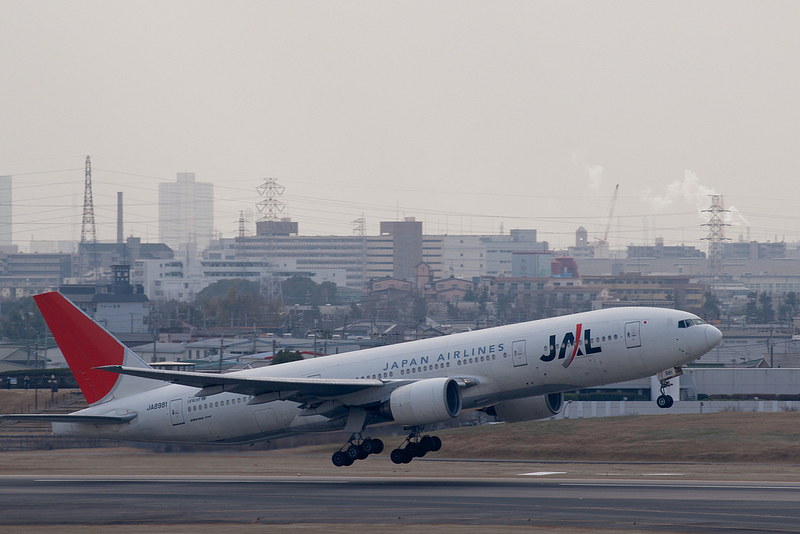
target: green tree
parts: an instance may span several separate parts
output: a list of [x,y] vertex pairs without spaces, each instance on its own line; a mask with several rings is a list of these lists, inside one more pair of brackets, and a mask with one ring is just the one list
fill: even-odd
[[251,326],[255,323],[263,322],[262,299],[256,294],[242,294],[237,291],[236,286],[230,285],[224,297],[217,296],[203,302],[205,318],[213,318],[218,326]]
[[425,298],[420,295],[416,295],[413,299],[411,306],[411,315],[414,326],[418,326],[424,324],[427,318],[427,304]]
[[352,321],[357,321],[361,319],[362,315],[361,307],[355,302],[350,302],[350,310],[348,313],[349,319]]
[[0,305],[0,335],[10,339],[25,339],[37,336],[37,333],[45,333],[46,329],[44,321],[33,299],[29,297],[25,297],[17,300],[5,300]]
[[516,300],[516,296],[510,293],[497,293],[496,312],[497,316],[500,321],[505,324],[512,322],[514,307]]
[[292,351],[285,349],[281,349],[274,355],[270,365],[276,365],[293,361],[298,361],[304,359],[300,351]]
[[798,312],[798,307],[800,307],[800,301],[796,292],[790,292],[785,295],[784,303],[788,308],[788,317],[785,319],[790,322],[791,322]]
[[487,311],[487,304],[489,300],[489,294],[488,287],[484,286],[479,294],[478,299],[478,315],[485,315]]
[[459,309],[457,304],[452,302],[447,302],[446,305],[448,319],[455,320],[459,319]]
[[337,291],[337,284],[327,281],[317,285],[315,284],[313,291],[311,304],[319,306],[329,304],[338,304],[339,302]]
[[310,278],[306,276],[294,276],[282,282],[281,286],[284,303],[288,305],[300,304],[301,305],[312,305],[312,299],[317,291],[317,284]]
[[762,292],[758,298],[759,303],[758,314],[760,323],[770,323],[774,321],[775,313],[772,304],[772,297],[765,292]]
[[747,301],[745,305],[745,314],[747,321],[751,323],[755,323],[759,322],[759,314],[757,300],[757,293],[753,292],[749,292],[747,296]]
[[250,281],[243,279],[230,279],[228,280],[221,280],[210,285],[199,292],[196,297],[196,301],[202,302],[211,300],[215,298],[227,296],[230,288],[235,289],[236,293],[242,295],[251,295],[256,296],[260,294],[260,283]]
[[702,307],[702,314],[704,319],[708,321],[719,319],[721,315],[720,303],[718,298],[712,292],[706,292],[704,295],[704,301]]

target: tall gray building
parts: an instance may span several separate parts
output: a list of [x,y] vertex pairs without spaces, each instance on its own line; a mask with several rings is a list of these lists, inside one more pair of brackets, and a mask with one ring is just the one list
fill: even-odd
[[194,173],[177,173],[177,182],[159,184],[159,240],[174,250],[189,253],[193,256],[197,253],[208,247],[213,236],[213,183],[196,183]]
[[0,248],[4,247],[9,248],[12,246],[12,176],[0,176]]

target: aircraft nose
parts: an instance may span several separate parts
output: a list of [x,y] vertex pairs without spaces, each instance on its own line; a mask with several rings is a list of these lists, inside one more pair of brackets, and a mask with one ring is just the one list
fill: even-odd
[[710,349],[714,348],[720,342],[722,338],[722,334],[720,330],[715,327],[711,325],[707,325],[705,335],[707,344]]

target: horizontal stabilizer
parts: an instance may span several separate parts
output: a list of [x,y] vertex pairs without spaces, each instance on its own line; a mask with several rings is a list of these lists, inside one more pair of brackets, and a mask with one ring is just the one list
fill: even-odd
[[46,422],[69,423],[117,424],[121,424],[126,423],[137,417],[137,413],[130,413],[121,416],[103,415],[88,415],[56,414],[6,414],[0,415],[2,419],[26,422]]
[[273,392],[295,392],[301,396],[312,397],[329,397],[349,394],[369,388],[384,386],[384,381],[376,379],[334,379],[312,378],[262,377],[243,376],[235,373],[227,374],[219,374],[135,368],[113,365],[96,368],[109,372],[159,380],[204,389],[218,393],[225,391],[255,396]]

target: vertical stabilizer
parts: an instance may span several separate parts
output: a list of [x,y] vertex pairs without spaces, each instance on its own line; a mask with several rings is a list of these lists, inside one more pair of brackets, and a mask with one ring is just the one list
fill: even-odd
[[149,368],[149,366],[102,327],[57,291],[34,296],[34,299],[69,366],[84,396],[89,404],[105,401],[162,386],[162,382],[122,375],[94,369],[99,366],[110,365]]

